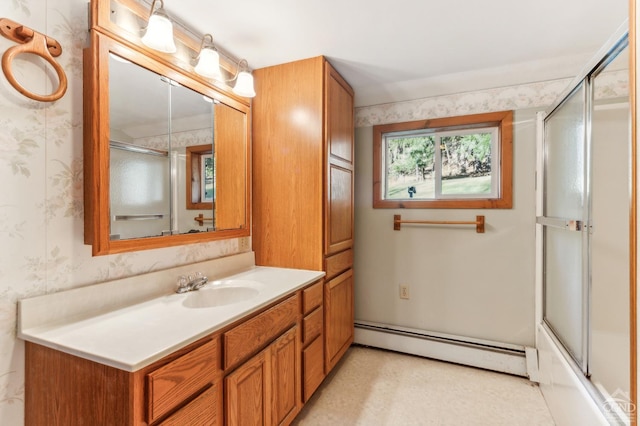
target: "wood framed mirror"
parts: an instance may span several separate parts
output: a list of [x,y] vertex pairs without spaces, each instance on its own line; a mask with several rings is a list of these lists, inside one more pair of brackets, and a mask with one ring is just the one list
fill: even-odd
[[[91,46],[85,50],[84,62],[85,128],[84,156],[85,172],[85,243],[93,245],[93,255],[100,255],[241,237],[250,235],[249,223],[250,213],[250,108],[249,104],[172,66],[165,60],[136,46],[92,29]],[[206,160],[203,166],[198,165],[198,200],[190,206],[188,200],[193,201],[193,155],[199,163]]]

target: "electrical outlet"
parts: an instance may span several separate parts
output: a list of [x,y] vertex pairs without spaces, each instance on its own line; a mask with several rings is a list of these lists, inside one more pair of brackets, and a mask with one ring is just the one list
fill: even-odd
[[250,250],[250,237],[240,237],[238,241],[238,248],[240,252],[245,252]]
[[409,299],[409,286],[405,284],[400,284],[400,298],[403,299]]

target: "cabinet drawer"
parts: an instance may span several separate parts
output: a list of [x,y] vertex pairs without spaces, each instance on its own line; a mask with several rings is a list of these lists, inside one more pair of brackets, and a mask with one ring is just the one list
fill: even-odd
[[322,334],[323,326],[323,309],[320,307],[304,318],[303,319],[303,343],[305,345],[313,340],[313,339]]
[[307,314],[317,307],[323,303],[323,282],[319,281],[302,291],[303,305],[303,314]]
[[159,426],[182,426],[186,425],[195,426],[216,426],[222,424],[222,414],[220,411],[221,395],[217,385],[214,385],[206,390],[199,396],[184,407],[159,424]]
[[148,421],[151,423],[178,406],[184,401],[204,388],[215,380],[219,367],[219,359],[218,342],[217,339],[208,342],[147,375],[148,403]]
[[225,333],[223,337],[224,341],[223,351],[224,369],[228,369],[236,365],[241,361],[260,349],[291,326],[297,322],[299,307],[299,299],[297,294]]
[[353,251],[351,248],[340,253],[327,257],[325,262],[326,280],[330,280],[332,278],[336,276],[340,273],[352,267],[353,263]]
[[322,382],[325,376],[324,373],[324,346],[322,337],[318,337],[302,352],[303,362],[303,398],[304,402],[308,401],[311,396]]

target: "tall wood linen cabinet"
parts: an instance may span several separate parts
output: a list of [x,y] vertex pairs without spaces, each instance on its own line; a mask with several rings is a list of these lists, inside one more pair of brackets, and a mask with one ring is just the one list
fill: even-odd
[[[310,390],[302,393],[305,401],[353,343],[354,329],[353,278],[354,200],[354,121],[353,90],[323,56],[255,70],[253,74],[257,93],[252,105],[253,125],[253,243],[257,265],[299,268],[326,271],[324,287],[324,328],[321,342],[314,342],[303,350],[303,378],[306,389],[308,379]],[[324,370],[318,379],[316,364],[324,359]],[[304,352],[320,348],[320,355]]]

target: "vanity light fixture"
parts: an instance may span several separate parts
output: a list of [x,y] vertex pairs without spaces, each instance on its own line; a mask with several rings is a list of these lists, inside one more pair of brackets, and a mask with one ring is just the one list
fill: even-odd
[[211,34],[205,34],[202,40],[199,53],[197,57],[197,63],[194,69],[196,73],[204,77],[219,80],[223,79],[220,69],[220,57],[218,52],[213,43],[213,38]]
[[[155,50],[166,53],[173,53],[177,51],[173,36],[173,25],[165,11],[163,0],[153,0],[150,11],[148,22],[145,33],[141,40],[146,46]],[[156,3],[159,3],[159,7],[156,10]]]
[[202,40],[199,54],[197,58],[198,62],[194,68],[195,72],[204,77],[227,83],[236,82],[232,90],[237,95],[250,98],[255,97],[253,77],[249,70],[247,59],[240,60],[234,77],[229,80],[225,80],[220,69],[220,56],[217,50],[213,44],[213,37],[209,34],[205,34]]
[[240,96],[251,98],[255,97],[256,93],[254,89],[254,84],[253,77],[248,68],[248,62],[243,58],[238,65],[238,70],[235,77],[236,83],[232,90],[236,94]]

